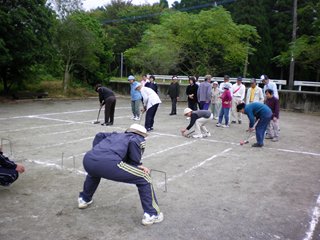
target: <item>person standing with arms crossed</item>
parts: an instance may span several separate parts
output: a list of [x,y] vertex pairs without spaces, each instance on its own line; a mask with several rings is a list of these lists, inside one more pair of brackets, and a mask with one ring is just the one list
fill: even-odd
[[168,115],[176,115],[177,113],[177,109],[176,111],[177,106],[177,102],[179,98],[180,90],[180,86],[178,82],[178,78],[177,76],[173,76],[172,79],[172,81],[168,89],[168,91],[167,95],[169,95],[171,99],[172,104],[171,113]]

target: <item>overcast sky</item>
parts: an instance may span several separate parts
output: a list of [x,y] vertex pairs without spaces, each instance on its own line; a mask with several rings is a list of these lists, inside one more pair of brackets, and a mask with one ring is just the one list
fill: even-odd
[[[111,0],[83,0],[83,6],[85,10],[87,10],[94,9],[100,6],[103,6],[111,2]],[[159,2],[159,0],[133,0],[132,3],[138,5],[147,3],[151,4]],[[172,5],[174,1],[176,1],[177,0],[168,0],[169,6],[170,7],[171,7],[171,3]],[[179,2],[181,1],[179,0],[178,0]]]

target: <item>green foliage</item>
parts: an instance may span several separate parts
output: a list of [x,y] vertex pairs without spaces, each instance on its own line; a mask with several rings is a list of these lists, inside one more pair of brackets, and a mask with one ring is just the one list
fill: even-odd
[[249,41],[253,43],[259,39],[255,29],[247,25],[238,25],[233,22],[229,13],[222,8],[217,8],[209,11],[203,11],[198,14],[191,14],[179,12],[172,14],[164,15],[161,19],[161,24],[152,26],[145,34],[140,44],[135,48],[129,49],[126,54],[136,71],[159,73],[164,74],[182,72],[186,74],[199,74],[203,75],[209,73],[216,75],[222,74],[229,71],[239,71],[239,66],[242,66],[246,55]]
[[0,5],[0,79],[3,85],[4,92],[7,94],[13,85],[21,83],[32,72],[31,69],[32,65],[42,62],[44,62],[49,58],[52,51],[51,44],[52,29],[53,29],[55,22],[55,14],[45,6],[45,0],[28,0],[6,1],[1,0]]
[[88,14],[81,12],[75,12],[59,25],[56,37],[56,44],[60,54],[64,62],[65,75],[64,80],[64,90],[68,89],[69,81],[69,74],[74,73],[78,79],[79,78],[88,83],[93,85],[97,82],[107,80],[108,76],[108,65],[112,59],[112,53],[109,47],[108,39],[104,32],[100,23]]

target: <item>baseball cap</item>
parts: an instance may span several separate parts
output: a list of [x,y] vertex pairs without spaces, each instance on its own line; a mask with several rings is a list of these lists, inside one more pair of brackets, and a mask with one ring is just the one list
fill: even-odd
[[242,77],[240,75],[238,78],[237,76],[237,81],[242,81]]
[[135,80],[135,77],[132,75],[131,74],[128,78],[128,80]]

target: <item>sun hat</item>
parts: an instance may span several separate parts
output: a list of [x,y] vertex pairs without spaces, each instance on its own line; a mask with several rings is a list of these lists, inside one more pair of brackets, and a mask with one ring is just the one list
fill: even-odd
[[192,109],[188,108],[185,108],[184,111],[184,115],[185,115],[190,112],[192,112]]
[[146,128],[139,124],[135,123],[131,125],[126,131],[127,132],[132,132],[140,135],[144,137],[145,137],[149,136],[147,135],[147,131]]

